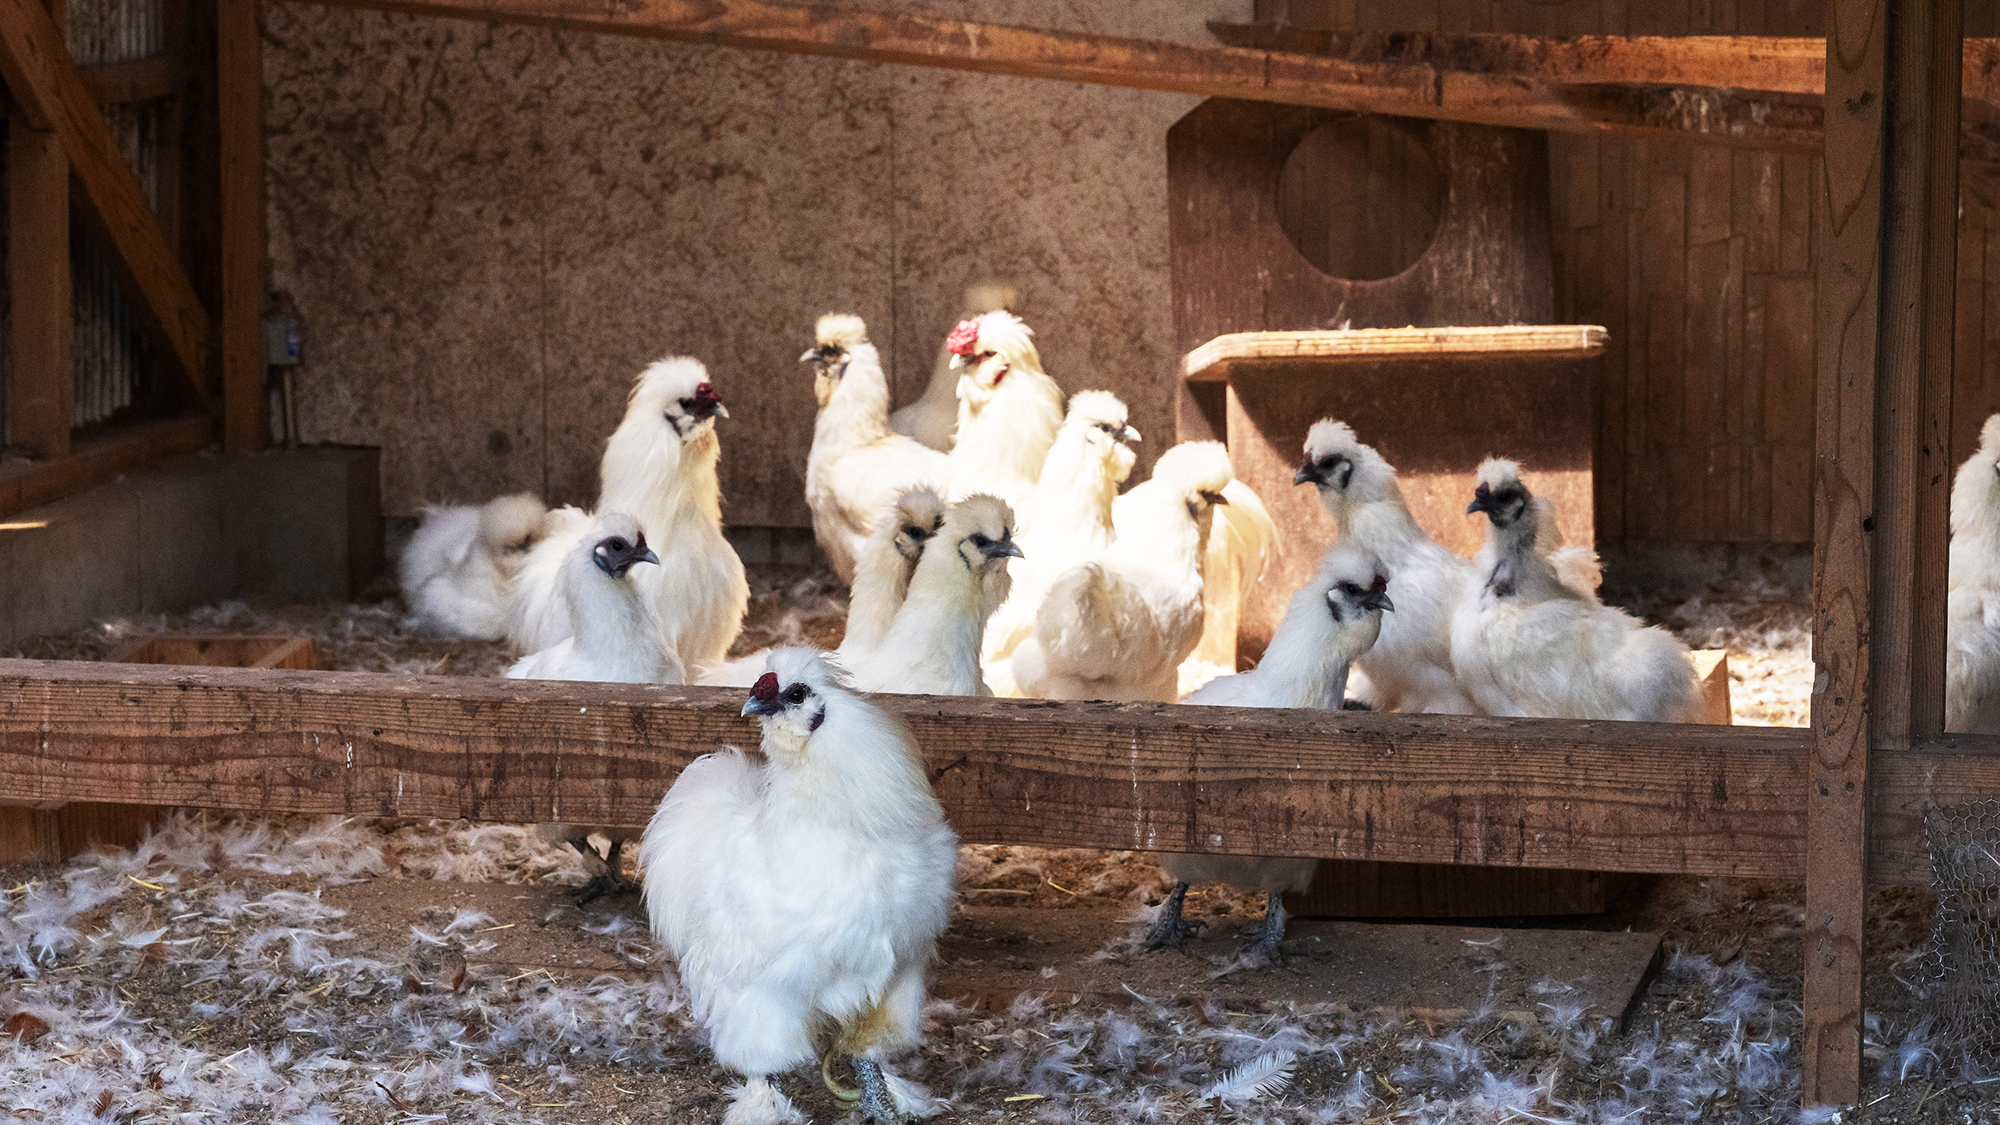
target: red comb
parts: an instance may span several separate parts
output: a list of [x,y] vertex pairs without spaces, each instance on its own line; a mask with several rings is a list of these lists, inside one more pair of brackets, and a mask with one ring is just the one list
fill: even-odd
[[766,672],[755,682],[751,690],[751,697],[758,701],[768,703],[776,699],[780,687],[778,677],[772,672]]
[[721,404],[722,400],[710,382],[703,381],[696,387],[692,397],[698,408],[711,408]]
[[967,319],[959,322],[949,335],[946,342],[947,349],[957,355],[969,357],[974,356],[979,330],[978,322],[973,319]]

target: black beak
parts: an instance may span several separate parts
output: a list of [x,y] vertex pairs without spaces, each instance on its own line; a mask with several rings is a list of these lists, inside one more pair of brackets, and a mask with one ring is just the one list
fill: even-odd
[[1202,490],[1199,495],[1212,506],[1226,506],[1230,503],[1222,492]]
[[1363,594],[1358,604],[1365,608],[1391,613],[1395,608],[1386,591],[1386,579],[1379,576],[1373,585]]
[[980,549],[983,556],[989,559],[1004,557],[1023,558],[1023,553],[1010,537],[1004,537],[990,542]]
[[1323,470],[1314,461],[1305,461],[1295,473],[1294,486],[1310,482],[1316,485],[1325,484],[1326,476]]
[[1467,514],[1482,512],[1492,515],[1496,511],[1492,493],[1488,486],[1481,483],[1476,489],[1474,498],[1466,510]]
[[659,560],[656,554],[648,548],[642,532],[629,544],[620,549],[607,549],[600,545],[600,549],[594,553],[594,560],[601,569],[615,577],[623,577],[634,564],[645,562],[657,564]]

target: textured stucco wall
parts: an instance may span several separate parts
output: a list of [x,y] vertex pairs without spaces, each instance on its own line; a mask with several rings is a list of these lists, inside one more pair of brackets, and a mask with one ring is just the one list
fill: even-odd
[[[1164,132],[1195,100],[1178,96],[277,3],[265,6],[269,208],[274,287],[299,308],[307,348],[297,383],[305,439],[382,445],[385,511],[408,514],[424,499],[474,499],[525,487],[556,501],[590,502],[603,438],[616,423],[631,375],[659,354],[690,353],[708,362],[733,416],[723,424],[726,520],[743,525],[807,525],[802,476],[815,407],[798,359],[821,311],[859,312],[889,361],[899,404],[920,393],[966,281],[991,275],[1014,282],[1049,369],[1068,390],[1109,388],[1131,403],[1149,464],[1171,437],[1174,356],[1168,296]],[[1248,0],[1206,7],[1151,0],[1099,6],[1017,0],[977,6],[979,19],[1207,42],[1202,18],[1246,16]],[[973,4],[930,3],[927,11],[970,18]]]

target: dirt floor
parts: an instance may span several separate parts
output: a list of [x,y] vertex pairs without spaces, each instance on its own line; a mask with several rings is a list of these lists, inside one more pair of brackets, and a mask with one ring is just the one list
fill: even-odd
[[[1278,968],[1243,969],[1235,955],[1238,932],[1262,916],[1261,896],[1197,889],[1187,911],[1208,929],[1187,951],[1134,955],[1131,940],[1167,887],[1144,854],[983,846],[962,851],[960,915],[940,950],[924,1043],[892,1067],[948,1101],[941,1122],[1752,1122],[1831,1119],[1798,1110],[1801,892],[1797,885],[1683,878],[1638,878],[1604,916],[1342,929],[1300,923]],[[578,859],[517,826],[295,818],[268,821],[213,815],[174,817],[135,850],[97,849],[63,865],[1,868],[0,1110],[29,1121],[532,1122],[565,1125],[720,1121],[731,1079],[708,1056],[671,968],[652,943],[637,896],[616,894],[578,909],[567,889],[585,878]],[[1884,888],[1872,897],[1868,941],[1868,1091],[1846,1121],[2000,1123],[2000,1081],[1977,1069],[1947,1069],[1958,1048],[1932,1032],[1915,989],[1933,905],[1922,890]],[[500,646],[412,636],[393,600],[334,608],[231,603],[165,619],[120,622],[23,646],[23,655],[95,660],[153,631],[297,632],[315,637],[324,667],[494,676],[508,661]],[[1645,610],[1699,647],[1729,647],[1737,722],[1802,722],[1810,675],[1802,606],[1770,592],[1739,591]],[[740,652],[776,643],[837,641],[845,593],[824,575],[770,567],[756,574],[751,625]],[[1643,948],[1658,934],[1665,956],[1627,1012],[1600,971],[1577,967],[1578,951]],[[1387,970],[1328,1003],[1363,942],[1436,947],[1432,968]],[[849,1115],[806,1066],[780,1084],[814,1121]],[[1395,992],[1396,977],[1428,974],[1459,989],[1450,1005]]]

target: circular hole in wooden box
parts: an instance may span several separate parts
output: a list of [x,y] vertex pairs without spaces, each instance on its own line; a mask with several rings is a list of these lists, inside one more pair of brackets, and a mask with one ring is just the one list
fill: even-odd
[[1377,116],[1355,116],[1330,122],[1307,132],[1287,158],[1278,178],[1278,215],[1280,226],[1293,245],[1313,266],[1332,277],[1353,280],[1377,280],[1398,274],[1420,259],[1436,233],[1447,195],[1446,178],[1421,138],[1406,127]]

